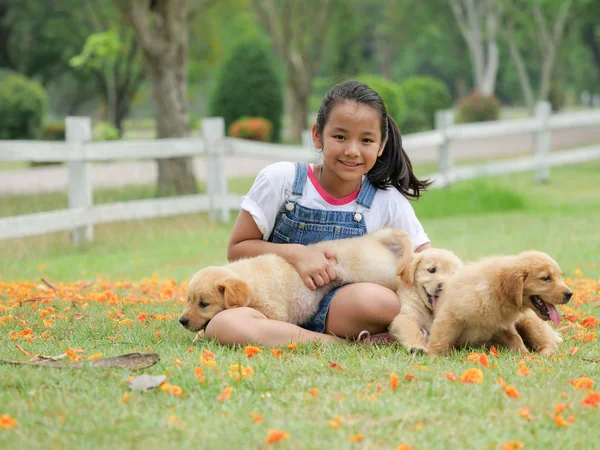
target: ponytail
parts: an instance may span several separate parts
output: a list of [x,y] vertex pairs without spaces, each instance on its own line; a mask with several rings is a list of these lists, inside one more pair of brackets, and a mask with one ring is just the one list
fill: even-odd
[[388,137],[382,155],[378,158],[374,166],[367,175],[371,183],[378,189],[385,189],[390,186],[395,188],[406,197],[418,199],[423,191],[425,191],[433,183],[429,179],[425,180],[419,180],[413,172],[412,164],[407,154],[402,146],[402,138],[399,128],[391,116],[386,111],[385,116],[385,127],[387,132],[384,137]]

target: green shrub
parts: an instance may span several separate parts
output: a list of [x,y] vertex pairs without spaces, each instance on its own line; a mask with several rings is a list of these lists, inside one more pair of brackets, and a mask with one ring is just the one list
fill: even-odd
[[5,72],[0,80],[0,139],[36,139],[41,136],[42,124],[47,108],[47,96],[42,86],[37,82],[15,73],[8,74]]
[[444,83],[440,80],[431,77],[423,76],[414,76],[405,79],[400,84],[406,101],[407,109],[404,115],[404,119],[400,125],[401,130],[403,134],[433,129],[435,126],[435,111],[447,109],[452,106],[452,98],[450,92]]
[[118,130],[113,124],[106,122],[102,121],[94,124],[92,133],[94,141],[105,141],[116,140],[120,139]]
[[355,80],[366,84],[380,95],[384,102],[389,115],[399,124],[403,122],[407,109],[406,102],[403,91],[399,84],[377,75],[366,74],[355,77]]
[[273,124],[272,137],[273,141],[280,141],[281,121],[283,110],[283,100],[281,83],[275,71],[274,64],[266,45],[261,41],[252,40],[242,43],[235,47],[229,57],[220,69],[210,101],[210,115],[224,117],[226,130],[237,120],[243,117],[263,117]]
[[457,120],[459,123],[463,123],[487,121],[497,120],[500,112],[500,102],[493,96],[488,96],[482,95],[476,91],[474,91],[469,95],[461,99],[457,105]]
[[257,117],[253,117],[251,118],[243,118],[230,125],[228,132],[230,136],[251,140],[266,142],[271,142],[271,133],[273,126],[271,122],[263,118]]

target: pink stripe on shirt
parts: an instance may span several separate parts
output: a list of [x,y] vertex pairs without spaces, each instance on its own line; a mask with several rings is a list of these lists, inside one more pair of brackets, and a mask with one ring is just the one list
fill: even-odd
[[354,192],[347,196],[342,198],[336,198],[330,195],[321,185],[317,179],[311,165],[309,163],[308,168],[308,177],[315,188],[319,194],[325,201],[331,205],[338,206],[345,205],[354,201],[359,196],[360,188]]

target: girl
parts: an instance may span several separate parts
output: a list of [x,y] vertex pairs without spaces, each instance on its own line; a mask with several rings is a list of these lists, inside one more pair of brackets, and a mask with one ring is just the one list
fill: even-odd
[[[269,165],[259,173],[251,189],[242,200],[241,210],[234,226],[228,248],[229,261],[269,253],[276,253],[293,265],[310,289],[323,286],[334,278],[335,274],[329,262],[334,256],[305,246],[318,241],[357,236],[386,227],[401,228],[409,234],[418,252],[431,245],[407,198],[417,199],[430,183],[418,180],[412,171],[412,165],[402,146],[400,130],[388,113],[380,96],[365,84],[349,81],[335,86],[325,95],[312,130],[313,144],[322,154],[322,163],[317,165],[282,162]],[[386,332],[389,325],[400,310],[400,301],[393,291],[373,283],[356,283],[337,288],[324,297],[315,316],[300,327],[293,324],[268,319],[261,313],[251,308],[237,308],[222,311],[211,320],[206,329],[206,336],[227,345],[246,344],[277,346],[306,341],[334,342],[344,338],[357,338],[361,333],[372,334]]]

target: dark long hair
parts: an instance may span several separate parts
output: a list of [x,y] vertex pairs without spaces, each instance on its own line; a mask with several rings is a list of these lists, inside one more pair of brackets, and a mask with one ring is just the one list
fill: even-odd
[[343,83],[335,85],[324,97],[317,116],[316,125],[317,132],[322,135],[325,125],[330,113],[335,106],[346,101],[351,101],[369,106],[377,111],[381,118],[381,134],[383,140],[387,139],[382,155],[377,159],[373,168],[368,172],[367,177],[377,189],[386,189],[391,185],[406,197],[416,199],[420,197],[422,191],[425,191],[432,182],[428,180],[419,180],[413,172],[412,164],[402,145],[402,139],[399,127],[387,112],[385,105],[379,94],[365,84],[355,81],[348,81]]

